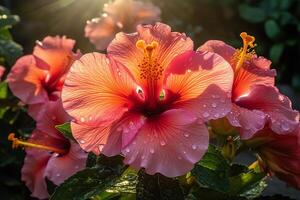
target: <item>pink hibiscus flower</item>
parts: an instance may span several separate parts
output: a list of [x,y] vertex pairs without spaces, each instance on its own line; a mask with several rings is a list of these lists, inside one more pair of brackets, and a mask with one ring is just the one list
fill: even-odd
[[1,79],[5,71],[5,68],[4,67],[0,65],[0,82],[1,80]]
[[108,156],[112,156],[121,153],[125,156],[124,162],[137,169],[144,168],[148,174],[160,173],[170,177],[182,175],[192,169],[195,162],[199,161],[207,149],[209,137],[205,122],[225,116],[231,109],[230,97],[233,79],[233,73],[229,63],[215,53],[202,53],[193,51],[193,43],[191,39],[180,33],[171,31],[170,27],[159,22],[155,25],[138,25],[136,33],[131,34],[119,33],[108,47],[108,54],[93,53],[87,54],[73,64],[67,76],[62,93],[62,97],[64,108],[75,120],[71,124],[73,135],[83,149],[87,151],[92,151],[97,154],[102,153]]
[[69,70],[70,66],[78,55],[74,54],[72,51],[76,41],[62,37],[51,37],[47,36],[42,42],[37,42],[32,55],[27,55],[20,58],[12,68],[7,78],[9,86],[13,93],[25,103],[28,104],[36,104],[58,99],[65,77],[66,72]]
[[271,174],[275,174],[278,178],[299,189],[300,189],[300,127],[297,127],[292,133],[284,135],[280,135],[275,133],[268,128],[258,132],[254,137],[246,142],[249,147],[254,148],[258,152],[260,159],[260,163],[263,169]]
[[253,49],[255,38],[244,32],[240,34],[243,40],[243,48],[237,50],[221,41],[212,40],[207,42],[197,50],[203,52],[207,51],[216,53],[220,55],[230,63],[235,73],[232,91],[232,99],[233,107],[231,112],[227,115],[227,119],[230,124],[239,129],[242,139],[249,139],[258,131],[264,128],[265,124],[269,124],[270,128],[277,133],[281,134],[291,132],[296,128],[299,121],[299,113],[292,109],[290,100],[286,96],[282,95],[274,85],[274,78],[276,74],[275,70],[270,68],[271,62],[263,57],[257,57]]
[[138,24],[151,24],[155,22],[160,21],[160,14],[161,12],[159,8],[149,3],[132,0],[116,0],[104,5],[103,9],[104,13],[101,18],[95,18],[87,22],[85,29],[85,36],[89,38],[91,42],[95,45],[98,50],[105,50],[114,37],[117,32],[124,31],[128,33],[134,32]]
[[85,167],[87,155],[76,142],[70,141],[65,138],[55,129],[55,125],[62,124],[70,119],[63,109],[60,101],[50,102],[45,105],[47,110],[44,115],[40,117],[37,123],[37,127],[33,132],[29,140],[27,141],[21,140],[14,137],[14,134],[10,134],[9,138],[13,143],[13,147],[23,146],[26,147],[26,155],[23,167],[21,172],[23,180],[32,193],[32,196],[40,199],[44,199],[49,197],[45,180],[46,178],[57,185],[61,184],[64,180]]

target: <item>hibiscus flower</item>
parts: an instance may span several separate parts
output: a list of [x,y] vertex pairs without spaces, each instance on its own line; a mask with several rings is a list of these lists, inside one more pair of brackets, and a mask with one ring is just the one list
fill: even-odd
[[231,103],[230,98],[233,79],[232,68],[226,60],[214,53],[207,52],[203,53],[193,51],[193,41],[184,34],[171,31],[170,27],[160,22],[155,25],[141,25],[137,27],[137,32],[132,34],[119,33],[109,46],[107,55],[98,53],[87,54],[73,64],[67,76],[62,92],[62,97],[64,108],[74,119],[71,123],[72,132],[74,137],[85,151],[111,156],[123,153],[125,163],[137,169],[144,168],[148,174],[160,173],[166,176],[173,177],[182,175],[192,169],[194,164],[201,159],[208,146],[209,134],[205,124],[208,120],[223,117],[231,110]]
[[[240,49],[236,49],[221,41],[213,40],[207,42],[198,49],[198,51],[203,52],[207,51],[216,53],[220,55],[230,63],[234,72],[234,81],[232,91],[232,110],[226,117],[226,121],[230,123],[233,126],[238,128],[242,139],[249,139],[258,131],[264,128],[267,123],[273,131],[279,134],[283,134],[291,132],[296,128],[299,121],[299,113],[292,109],[290,100],[278,91],[278,90],[274,85],[274,78],[276,74],[275,69],[270,69],[271,61],[256,55],[253,49],[255,46],[254,42],[255,38],[244,32],[240,35],[243,40],[243,47]],[[219,125],[222,123],[216,122],[212,122],[212,125]]]

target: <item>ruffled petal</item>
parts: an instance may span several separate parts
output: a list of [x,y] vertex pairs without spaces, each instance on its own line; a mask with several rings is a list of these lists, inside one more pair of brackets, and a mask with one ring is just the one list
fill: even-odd
[[146,173],[151,174],[160,173],[166,176],[171,177],[179,176],[184,174],[191,170],[196,162],[200,160],[203,155],[206,151],[208,146],[208,132],[206,126],[203,124],[196,123],[196,117],[191,113],[183,110],[175,109],[165,112],[157,118],[148,120],[138,133],[133,141],[125,148],[122,151],[125,157],[124,162],[137,169],[145,168]]
[[193,50],[193,43],[191,39],[185,35],[177,32],[171,32],[171,28],[167,25],[160,23],[156,23],[154,26],[150,25],[139,25],[137,28],[137,33],[130,34],[120,33],[117,34],[116,37],[108,47],[108,54],[118,61],[126,66],[136,78],[140,83],[140,72],[138,66],[140,64],[142,64],[144,56],[144,51],[136,47],[136,42],[139,40],[144,40],[146,44],[150,44],[154,41],[158,42],[158,47],[154,50],[152,55],[153,59],[157,59],[157,63],[164,68],[166,68],[175,56],[189,50]]
[[285,96],[279,93],[279,92],[275,87],[262,85],[255,85],[253,87],[248,95],[240,98],[236,102],[239,106],[247,108],[251,110],[260,110],[264,112],[269,115],[268,123],[270,124],[270,128],[275,132],[279,134],[288,133],[294,130],[297,126],[299,122],[299,112],[292,109],[290,100]]
[[233,104],[232,110],[231,111],[227,116],[228,121],[231,125],[239,128],[241,139],[248,139],[252,137],[256,132],[264,128],[265,124],[267,120],[267,115],[263,112],[259,110],[249,110]]
[[55,184],[57,185],[61,184],[64,180],[76,173],[78,171],[82,170],[85,166],[86,161],[87,157],[87,153],[86,153],[80,148],[78,144],[72,142],[71,145],[69,152],[66,154],[61,156],[57,156],[57,154],[52,154],[51,158],[50,158],[46,168],[45,171],[45,176]]
[[137,86],[131,76],[125,68],[119,64],[116,64],[112,59],[108,59],[104,54],[94,53],[90,53],[81,57],[81,59],[75,62],[72,67],[65,82],[62,94],[63,105],[68,114],[81,123],[90,124],[94,124],[102,122],[111,122],[120,118],[131,106],[131,102],[130,97],[136,93],[135,90]]
[[60,99],[56,101],[51,101],[46,104],[40,105],[33,105],[29,106],[28,114],[36,121],[36,127],[40,130],[42,130],[52,137],[59,138],[63,137],[62,136],[55,127],[56,125],[60,125],[65,123],[71,120],[70,116],[67,114],[63,108],[61,100]]
[[230,97],[233,79],[233,72],[231,67],[227,61],[226,61],[220,56],[214,53],[206,52],[203,53],[190,51],[176,57],[169,66],[166,71],[167,77],[165,85],[166,93],[166,99],[175,97],[172,107],[175,108],[183,108],[195,113],[198,117],[206,121],[210,119],[216,119],[224,116],[231,110],[231,101]]
[[50,159],[51,154],[45,151],[40,150],[36,150],[32,151],[31,149],[31,153],[26,155],[24,162],[24,164],[21,171],[21,178],[32,193],[31,196],[41,199],[45,199],[49,197],[45,180],[45,169],[49,159]]
[[262,57],[252,59],[252,61],[239,70],[235,77],[233,88],[233,99],[235,99],[241,96],[246,95],[250,92],[251,87],[254,85],[261,85],[274,86],[275,80],[276,72],[274,69],[270,70],[270,68],[265,66],[270,66],[270,64],[264,65],[264,63],[268,61]]
[[36,62],[33,56],[27,55],[29,56],[24,56],[17,60],[16,64],[12,68],[7,78],[9,86],[13,93],[25,103],[30,104],[42,103],[48,101],[48,96],[47,92],[43,86],[43,80],[45,80],[46,75],[46,71],[43,70],[36,67]]
[[90,42],[94,44],[98,50],[105,50],[109,44],[113,39],[115,35],[118,31],[119,30],[114,19],[110,16],[106,16],[106,17],[97,18],[91,19],[93,20],[87,21],[85,28],[85,37],[89,38]]
[[204,52],[206,51],[216,53],[224,58],[227,62],[231,63],[232,59],[232,57],[236,51],[236,49],[222,41],[216,40],[210,40],[206,42],[201,46],[197,49],[197,51]]

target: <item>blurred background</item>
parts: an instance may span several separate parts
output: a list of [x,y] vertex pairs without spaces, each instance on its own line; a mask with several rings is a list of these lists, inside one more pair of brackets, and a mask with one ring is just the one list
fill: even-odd
[[[196,48],[208,39],[220,39],[238,48],[242,45],[238,33],[245,31],[255,36],[257,45],[256,52],[260,55],[270,58],[273,62],[272,67],[278,71],[277,84],[282,92],[291,98],[295,109],[300,109],[300,68],[299,64],[300,52],[300,0],[295,0],[176,0],[150,0],[154,4],[159,6],[162,12],[162,21],[170,25],[174,31],[184,32],[193,39]],[[101,15],[103,5],[108,0],[0,0],[0,5],[9,9],[13,15],[19,15],[20,22],[15,24],[10,31],[16,43],[10,44],[15,46],[14,57],[9,57],[4,49],[0,39],[0,64],[2,56],[7,56],[5,64],[8,72],[16,57],[25,54],[31,53],[36,40],[41,40],[48,35],[64,35],[77,41],[76,47],[84,53],[96,51],[93,45],[84,36],[84,27],[87,20]],[[8,132],[17,132],[24,135],[29,134],[34,127],[34,123],[23,110],[16,107],[10,106],[9,111],[4,109],[7,102],[2,102],[0,113],[0,128],[1,132],[0,149],[0,199],[10,200],[19,199],[30,199],[28,190],[20,180],[20,171],[24,155],[21,149],[12,150],[6,138]],[[280,181],[272,181],[265,194],[282,194],[295,199],[300,199],[300,192],[290,188]],[[11,104],[15,106],[18,102],[11,97]],[[243,155],[242,160],[247,161],[248,157]]]

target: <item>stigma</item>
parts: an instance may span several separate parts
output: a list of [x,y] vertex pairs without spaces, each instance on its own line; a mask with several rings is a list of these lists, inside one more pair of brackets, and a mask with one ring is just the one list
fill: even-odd
[[243,41],[243,47],[239,49],[235,52],[233,56],[232,61],[235,65],[235,72],[238,72],[245,62],[251,59],[255,53],[254,49],[253,49],[256,45],[255,43],[254,45],[255,37],[250,35],[249,36],[246,32],[242,32],[240,35]]
[[149,81],[155,81],[160,79],[162,75],[163,69],[163,67],[159,64],[157,59],[155,56],[155,52],[159,44],[158,42],[154,41],[153,41],[149,44],[145,44],[147,43],[143,40],[139,40],[136,42],[136,46],[137,48],[142,50],[144,55],[142,61],[138,66],[140,73],[140,79],[145,79]]
[[24,140],[16,138],[14,133],[10,133],[7,140],[12,141],[12,148],[24,147],[35,148],[44,150],[54,152],[60,154],[65,154],[67,153],[66,150],[53,147],[36,143],[25,141],[27,140]]

